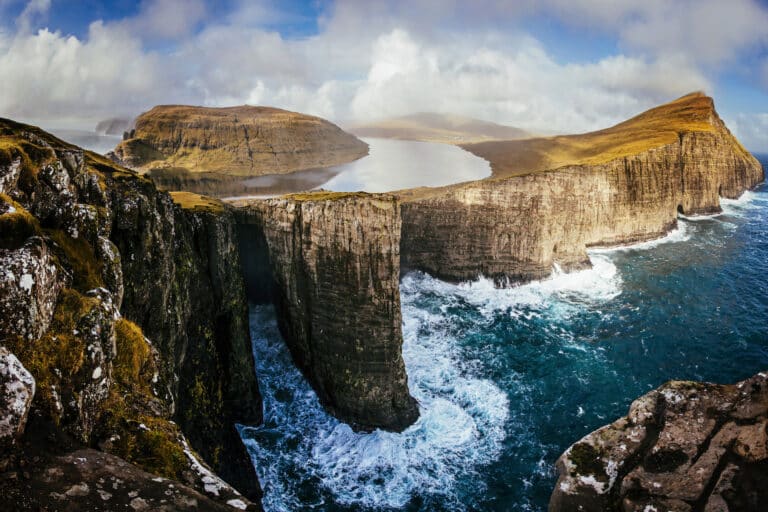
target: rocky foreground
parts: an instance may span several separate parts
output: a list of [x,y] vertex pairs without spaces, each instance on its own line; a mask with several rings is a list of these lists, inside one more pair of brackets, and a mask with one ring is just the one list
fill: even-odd
[[718,512],[759,511],[768,507],[768,373],[759,374],[733,386],[681,381],[672,381],[634,401],[627,416],[588,435],[568,449],[556,463],[560,475],[549,505],[550,512],[571,511],[597,512],[620,511],[630,512],[693,511]]
[[0,510],[119,510],[123,505],[138,510],[257,508],[261,492],[255,471],[235,428],[235,423],[258,424],[261,420],[261,401],[254,372],[245,296],[232,213],[219,203],[192,204],[182,208],[147,180],[99,156],[70,145],[34,127],[0,119]]

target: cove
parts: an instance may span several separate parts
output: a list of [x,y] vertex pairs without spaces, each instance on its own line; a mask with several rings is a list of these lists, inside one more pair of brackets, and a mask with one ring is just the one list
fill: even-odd
[[308,385],[294,367],[277,330],[272,309],[264,306],[251,307],[251,324],[257,368],[265,403],[265,425],[241,430],[265,489],[264,506],[268,510],[544,510],[556,478],[553,463],[564,449],[584,435],[626,413],[629,402],[671,378],[731,382],[742,379],[768,367],[768,286],[764,283],[768,264],[768,190],[763,186],[735,201],[723,201],[724,213],[713,217],[680,219],[678,230],[661,240],[627,248],[590,252],[593,269],[554,277],[512,289],[497,289],[486,279],[453,286],[422,273],[408,273],[401,281],[405,361],[411,390],[422,406],[422,418],[400,435],[378,431],[360,435],[325,413]]

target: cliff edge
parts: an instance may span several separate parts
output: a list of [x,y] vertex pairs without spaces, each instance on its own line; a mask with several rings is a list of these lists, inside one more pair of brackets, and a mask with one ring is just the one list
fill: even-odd
[[[238,217],[242,225],[251,227],[251,238],[262,238],[271,274],[273,286],[272,298],[277,311],[278,325],[297,366],[305,375],[325,407],[338,418],[361,430],[383,429],[402,432],[419,417],[418,405],[409,393],[402,351],[402,324],[399,287],[400,207],[393,196],[383,194],[319,193],[290,195],[275,199],[242,201]],[[270,277],[261,276],[261,288],[269,288]],[[253,250],[246,258],[257,256]]]
[[568,271],[589,266],[587,248],[597,246],[614,246],[658,238],[676,227],[678,212],[691,216],[720,212],[720,197],[735,198],[764,180],[764,170],[758,161],[736,140],[718,116],[712,99],[697,92],[656,108],[609,129],[589,134],[519,141],[491,142],[463,147],[491,161],[494,175],[488,179],[440,188],[425,188],[400,192],[403,222],[401,254],[403,269],[418,269],[451,281],[472,280],[482,275],[494,279],[499,286],[548,277],[555,264]]

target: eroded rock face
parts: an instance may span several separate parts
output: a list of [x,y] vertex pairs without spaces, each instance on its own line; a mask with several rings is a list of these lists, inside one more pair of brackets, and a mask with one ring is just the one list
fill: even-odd
[[590,434],[569,448],[556,463],[560,476],[551,498],[549,511],[625,511],[674,510],[684,512],[698,510],[731,512],[761,509],[768,501],[768,489],[764,486],[768,479],[768,374],[761,373],[736,385],[720,385],[691,382],[670,382],[634,401],[627,416]]
[[[21,247],[14,249],[0,249],[0,309],[3,315],[3,320],[0,324],[0,339],[13,335],[18,335],[30,340],[37,339],[48,329],[60,291],[70,283],[71,279],[54,261],[54,256],[47,242],[39,237],[31,237],[26,240]],[[8,213],[0,215],[14,215]]]
[[188,482],[221,501],[225,485],[209,486],[214,474],[206,463],[250,496],[259,498],[260,490],[253,466],[235,429],[235,422],[257,424],[261,418],[261,404],[255,377],[247,320],[247,303],[240,273],[234,220],[227,210],[202,212],[182,209],[146,179],[29,126],[0,119],[0,170],[5,194],[0,194],[0,298],[0,342],[11,349],[39,383],[26,437],[31,436],[15,456],[21,460],[39,444],[50,450],[94,445],[122,455],[152,471]]
[[419,269],[451,281],[475,279],[480,275],[493,278],[500,286],[549,276],[555,264],[568,271],[588,266],[587,247],[627,244],[657,238],[676,226],[678,212],[688,215],[710,214],[720,211],[719,197],[736,198],[765,179],[762,166],[738,144],[713,110],[708,131],[681,133],[677,142],[597,165],[570,166],[551,171],[495,178],[437,189],[406,192],[402,194],[402,263],[404,269]]
[[5,348],[0,346],[0,453],[7,451],[21,436],[24,430],[35,392],[35,380],[14,355]]
[[234,424],[258,424],[262,421],[261,400],[256,380],[247,319],[247,302],[240,267],[234,218],[231,212],[223,207],[217,212],[179,209],[167,194],[159,193],[150,182],[137,182],[131,191],[117,191],[114,200],[116,205],[115,224],[111,237],[121,255],[123,279],[132,285],[125,288],[122,312],[128,318],[137,322],[163,355],[161,371],[169,383],[176,401],[176,419],[194,447],[224,479],[251,496],[259,496],[257,478]]
[[400,431],[418,419],[418,406],[408,391],[405,369],[401,353],[402,341],[399,283],[399,245],[400,221],[397,201],[392,196],[360,194],[323,194],[304,199],[300,196],[253,202],[241,211],[241,222],[254,224],[262,230],[267,244],[276,288],[275,297],[279,326],[297,365],[307,377],[323,403],[336,417],[361,429],[379,428]]
[[155,168],[180,168],[192,173],[209,172],[243,177],[292,172],[298,170],[332,166],[358,159],[369,152],[366,144],[327,121],[316,117],[273,108],[248,106],[219,108],[167,105],[154,108],[136,118],[135,129],[128,134],[128,138],[119,144],[112,156],[118,162],[132,168],[147,170]]

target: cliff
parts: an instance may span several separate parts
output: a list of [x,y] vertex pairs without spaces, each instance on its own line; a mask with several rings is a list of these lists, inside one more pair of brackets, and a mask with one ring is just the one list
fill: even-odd
[[455,115],[427,112],[392,118],[364,124],[352,125],[349,129],[353,134],[363,137],[374,137],[455,144],[475,143],[484,141],[507,140],[521,139],[531,137],[528,133],[521,129],[472,118]]
[[768,478],[768,375],[762,373],[735,385],[719,385],[694,382],[670,382],[634,401],[627,416],[588,435],[568,449],[557,461],[560,476],[548,506],[551,512],[578,510],[586,512],[660,510],[691,511],[695,510],[722,511],[760,510],[768,501],[768,489],[764,486]]
[[[113,477],[130,476],[139,498],[150,503],[162,489],[138,469],[194,487],[179,492],[196,500],[196,491],[225,506],[246,507],[250,502],[208,468],[218,471],[250,498],[261,495],[253,467],[235,429],[234,422],[259,423],[261,408],[251,352],[244,285],[240,273],[233,214],[221,204],[175,204],[168,194],[157,191],[151,182],[99,156],[70,145],[34,127],[0,119],[0,258],[4,274],[0,278],[0,364],[13,370],[0,372],[0,383],[8,391],[0,402],[0,416],[14,428],[0,434],[0,471],[5,471],[0,494],[4,503],[31,510],[50,505],[52,488],[66,484],[63,466],[71,463],[70,453],[82,453],[83,471],[96,471],[105,460],[116,468]],[[49,463],[52,471],[43,480],[31,467]],[[98,496],[97,489],[87,486],[72,496]],[[102,510],[117,506],[102,496]],[[82,448],[97,448],[112,455],[107,457]]]
[[[489,179],[436,189],[420,189],[401,192],[403,221],[401,253],[403,269],[420,269],[447,280],[468,280],[483,275],[502,285],[546,277],[555,265],[567,270],[590,265],[586,252],[588,247],[627,244],[659,237],[676,226],[678,212],[688,215],[709,214],[720,211],[719,197],[735,198],[764,179],[762,165],[739,144],[716,114],[711,98],[693,94],[653,110],[611,129],[590,135],[483,144],[467,148],[491,159],[495,175]],[[539,168],[551,161],[554,154],[567,164],[557,168]],[[566,158],[562,146],[571,146],[571,156]],[[520,147],[534,148],[539,152],[519,151]],[[541,149],[545,142],[549,145],[548,153]],[[519,160],[519,167],[509,167]]]
[[170,180],[196,173],[210,173],[241,178],[270,174],[281,174],[305,169],[329,167],[351,161],[366,155],[368,151],[366,144],[327,121],[316,117],[273,108],[247,106],[220,108],[168,105],[156,107],[140,115],[135,122],[135,127],[116,148],[112,157],[121,164],[144,172],[151,171],[155,179]]
[[263,201],[247,201],[239,213],[241,223],[254,226],[258,232],[250,236],[263,238],[271,268],[279,327],[295,361],[315,390],[324,406],[338,418],[360,429],[381,428],[400,432],[418,418],[418,406],[408,391],[407,378],[401,353],[402,337],[399,286],[399,265],[400,223],[398,204],[393,197],[385,195],[330,193],[323,192]]

